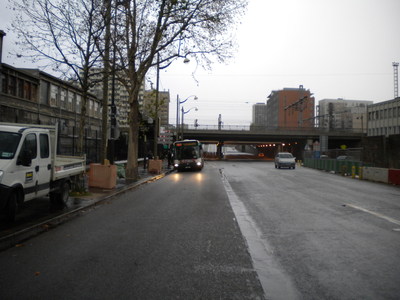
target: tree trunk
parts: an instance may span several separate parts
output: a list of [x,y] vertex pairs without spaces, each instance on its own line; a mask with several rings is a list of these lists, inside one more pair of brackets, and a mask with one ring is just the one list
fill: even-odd
[[79,155],[81,155],[86,151],[83,151],[84,145],[83,147],[85,132],[84,132],[86,125],[86,120],[88,96],[87,90],[83,89],[83,91],[81,107],[80,121],[79,128],[78,150]]
[[105,159],[107,158],[107,148],[108,140],[107,136],[108,114],[108,91],[110,64],[110,42],[111,32],[110,34],[111,28],[111,0],[104,0],[104,4],[106,9],[106,24],[104,57],[103,59],[104,63],[103,92],[103,99],[102,104],[103,102],[102,113],[102,139],[101,137],[102,142],[100,158],[100,162],[103,164]]
[[131,181],[135,181],[139,179],[138,172],[138,153],[139,119],[139,108],[138,104],[139,88],[134,88],[134,92],[130,96],[130,100],[129,127],[128,150],[128,156],[126,170],[126,179]]

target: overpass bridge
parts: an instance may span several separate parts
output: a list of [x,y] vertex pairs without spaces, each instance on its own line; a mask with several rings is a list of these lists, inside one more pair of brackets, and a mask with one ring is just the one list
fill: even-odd
[[[361,129],[331,129],[314,127],[278,128],[260,127],[233,125],[223,126],[205,126],[197,127],[191,126],[181,127],[179,136],[185,139],[196,139],[206,144],[218,144],[219,146],[228,144],[243,145],[251,145],[261,151],[261,148],[269,148],[269,152],[287,151],[294,152],[299,157],[305,149],[312,149],[323,152],[329,149],[337,149],[344,145],[348,148],[356,148],[360,147],[363,135]],[[320,146],[316,150],[316,145]],[[262,152],[268,151],[264,149]]]

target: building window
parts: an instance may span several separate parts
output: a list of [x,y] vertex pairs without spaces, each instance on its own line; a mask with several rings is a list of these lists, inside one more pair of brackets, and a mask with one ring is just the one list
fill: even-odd
[[10,76],[9,74],[8,79],[8,93],[11,95],[16,96],[16,88],[17,90],[16,78],[14,76]]
[[51,84],[50,91],[50,106],[58,106],[58,86]]
[[24,94],[23,96],[25,99],[32,100],[31,93],[31,83],[26,81],[25,80],[23,87]]
[[81,95],[76,95],[76,102],[75,111],[76,113],[80,113],[81,111]]
[[35,102],[37,102],[38,98],[38,86],[36,84],[32,83],[31,84],[31,100]]
[[66,109],[67,103],[67,91],[65,89],[61,89],[61,95],[60,99],[61,103],[61,108]]
[[24,94],[24,80],[20,79],[17,79],[17,96],[20,98],[26,98]]
[[94,116],[94,102],[93,100],[89,100],[89,114],[87,114],[91,117]]
[[73,92],[69,91],[68,94],[68,101],[67,108],[69,111],[73,111],[73,102],[75,95]]

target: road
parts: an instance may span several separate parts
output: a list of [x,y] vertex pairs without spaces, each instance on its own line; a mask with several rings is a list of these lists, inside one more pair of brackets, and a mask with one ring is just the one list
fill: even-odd
[[0,299],[25,299],[29,298],[44,299],[264,299],[264,293],[251,259],[244,239],[236,221],[218,169],[213,166],[200,172],[186,172],[173,174],[115,198],[73,220],[15,247],[0,253]]
[[202,172],[189,172],[175,173],[117,197],[50,231],[0,253],[0,299],[24,299],[28,298],[47,299],[108,299],[112,298],[131,299],[398,299],[400,294],[400,188],[353,179],[301,167],[294,169],[275,169],[273,163],[265,161],[228,161],[224,162],[207,162]]
[[[400,188],[392,186],[353,179],[306,168],[286,169],[275,169],[273,163],[257,162],[220,162],[217,167],[223,170],[228,185],[232,190],[229,197],[238,199],[246,213],[245,218],[259,239],[258,244],[264,245],[264,253],[258,254],[259,260],[272,261],[280,269],[280,273],[289,277],[289,284],[295,288],[295,292],[301,299],[400,299]],[[275,277],[267,272],[264,277],[271,280]],[[260,263],[259,269],[265,270],[268,265]],[[275,276],[278,283],[280,276]],[[257,252],[251,254],[257,257]]]

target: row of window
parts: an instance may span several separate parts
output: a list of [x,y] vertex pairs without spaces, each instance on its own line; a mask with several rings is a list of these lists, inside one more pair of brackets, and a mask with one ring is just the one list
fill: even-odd
[[374,111],[372,111],[368,113],[368,120],[380,120],[384,119],[400,117],[400,107],[395,107],[391,108]]
[[[59,107],[66,110],[73,112],[80,113],[81,109],[82,97],[81,95],[74,92],[53,84],[50,85],[50,90],[49,105],[53,107]],[[87,105],[88,110],[87,112],[90,117],[101,117],[101,111],[100,107],[99,102],[95,101],[92,99],[88,99],[88,107]]]
[[[45,85],[42,88],[41,104],[46,104],[52,107],[58,107],[65,110],[78,113],[79,114],[81,110],[82,96],[75,92],[54,84],[47,85],[42,81],[40,82]],[[2,92],[9,95],[34,102],[38,102],[38,84],[30,81],[7,73],[1,74],[2,86]],[[101,117],[101,108],[98,101],[91,99],[88,100],[87,112],[90,117]]]
[[38,85],[28,80],[23,79],[9,74],[1,74],[2,86],[2,92],[10,95],[29,100],[36,102],[38,93]]
[[368,130],[368,135],[371,136],[377,136],[386,135],[384,136],[395,134],[400,134],[400,126],[391,126],[387,127],[377,128],[372,128]]

